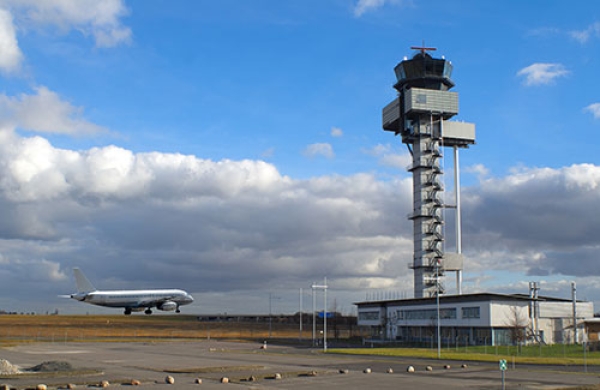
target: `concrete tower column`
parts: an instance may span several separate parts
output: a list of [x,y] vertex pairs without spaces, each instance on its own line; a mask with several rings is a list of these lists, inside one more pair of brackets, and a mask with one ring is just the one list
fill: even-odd
[[[452,71],[452,64],[443,58],[435,59],[428,52],[436,49],[432,48],[417,47],[418,53],[411,59],[406,58],[395,67],[397,82],[394,87],[399,93],[398,97],[383,109],[383,129],[401,136],[412,155],[412,163],[409,169],[412,173],[413,181],[413,210],[409,217],[413,222],[413,236],[414,252],[411,267],[414,271],[414,294],[416,298],[433,296],[446,292],[440,278],[448,271],[456,271],[458,280],[462,280],[462,256],[460,242],[460,229],[457,229],[457,253],[444,253],[444,209],[451,206],[444,204],[443,167],[442,147],[466,148],[475,142],[475,126],[468,123],[447,121],[458,113],[458,93],[448,91],[455,85],[450,78]],[[455,207],[458,213],[460,209],[460,197],[456,196],[457,203]],[[458,178],[455,174],[455,188],[458,188]],[[457,285],[457,290],[462,291],[461,285]],[[460,224],[460,216],[456,218]],[[459,172],[456,165],[455,172]]]

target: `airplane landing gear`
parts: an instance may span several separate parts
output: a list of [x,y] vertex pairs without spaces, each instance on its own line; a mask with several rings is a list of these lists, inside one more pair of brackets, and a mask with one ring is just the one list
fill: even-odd
[[146,311],[145,309],[145,314],[149,315],[152,314],[152,311],[149,307]]
[[125,308],[124,314],[127,315],[131,315],[132,311],[131,308]]
[[180,311],[179,307],[177,307],[176,312],[176,313],[180,313]]

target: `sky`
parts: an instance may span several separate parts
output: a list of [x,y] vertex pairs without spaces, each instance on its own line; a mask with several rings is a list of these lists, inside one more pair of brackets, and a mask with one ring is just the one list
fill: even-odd
[[[396,97],[394,66],[416,52],[410,46],[431,46],[453,64],[454,91],[459,93],[460,113],[453,119],[476,124],[476,144],[460,152],[464,269],[463,292],[527,293],[530,280],[541,283],[540,294],[569,299],[571,282],[577,282],[577,298],[593,301],[600,312],[600,87],[600,4],[593,1],[361,0],[164,1],[160,0],[0,0],[0,310],[22,312],[115,313],[114,309],[99,308],[57,297],[75,291],[72,268],[79,266],[99,289],[184,288],[196,298],[194,304],[181,309],[185,313],[291,313],[311,310],[311,285],[327,283],[328,309],[350,314],[357,310],[353,303],[367,299],[409,297],[413,295],[412,254],[412,180],[409,172],[410,154],[399,138],[381,128],[381,109]],[[452,152],[445,152],[447,203],[452,203]],[[447,215],[447,251],[452,251],[452,215]],[[456,292],[454,274],[448,274],[445,284],[449,293]],[[322,303],[323,291],[315,291],[315,298]]]

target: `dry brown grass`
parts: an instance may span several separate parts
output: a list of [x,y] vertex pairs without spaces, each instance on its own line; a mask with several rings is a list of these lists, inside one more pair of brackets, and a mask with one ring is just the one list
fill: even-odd
[[[269,323],[229,322],[208,322],[198,321],[195,316],[185,315],[133,315],[129,316],[119,315],[0,315],[0,342],[5,343],[29,341],[85,341],[115,339],[131,339],[135,340],[154,339],[202,339],[217,338],[240,339],[265,339],[269,337]],[[271,338],[299,338],[298,324],[283,324],[273,323],[271,327]],[[311,337],[312,330],[304,328],[302,338],[306,339]],[[343,338],[351,336],[347,332],[343,332],[339,335]]]

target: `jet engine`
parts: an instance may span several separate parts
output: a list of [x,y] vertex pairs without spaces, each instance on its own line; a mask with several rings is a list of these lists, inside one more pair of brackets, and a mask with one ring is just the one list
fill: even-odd
[[164,311],[173,311],[177,309],[177,303],[176,303],[172,301],[166,301],[157,305],[157,309]]
[[87,295],[87,293],[82,292],[78,293],[69,295],[70,298],[80,301],[84,301],[86,299]]

